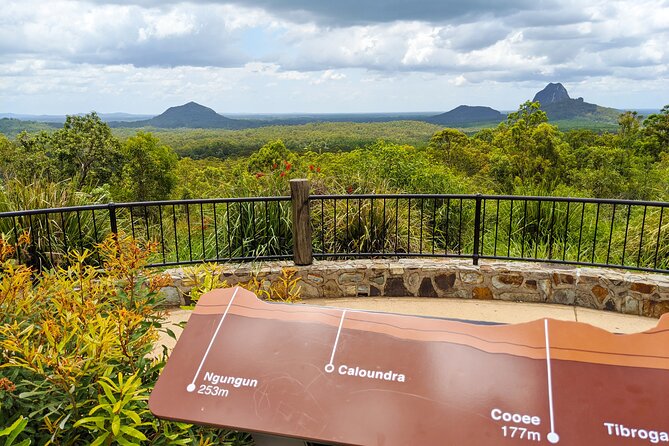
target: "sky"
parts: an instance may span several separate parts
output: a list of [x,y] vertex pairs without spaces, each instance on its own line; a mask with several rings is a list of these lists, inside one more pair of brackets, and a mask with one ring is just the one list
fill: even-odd
[[615,108],[662,108],[669,100],[669,0],[243,0],[88,0],[0,0],[0,113],[67,114],[92,111],[158,114],[168,107],[195,101],[222,113],[322,113],[447,111],[461,104],[490,106],[500,110],[514,110],[550,82],[562,82],[572,97]]

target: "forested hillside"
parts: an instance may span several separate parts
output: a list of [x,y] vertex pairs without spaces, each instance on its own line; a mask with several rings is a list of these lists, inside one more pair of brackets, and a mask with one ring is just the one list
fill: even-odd
[[[442,127],[437,125],[416,121],[394,121],[375,123],[326,122],[287,126],[268,126],[252,129],[235,130],[213,129],[165,129],[147,128],[142,130],[152,132],[164,143],[170,146],[181,156],[196,159],[210,157],[226,158],[231,156],[250,155],[268,141],[281,139],[289,150],[296,151],[310,150],[317,151],[347,151],[373,143],[380,139],[390,142],[407,144],[422,148],[427,145],[432,135]],[[122,140],[134,134],[137,129],[119,128],[112,131]]]
[[13,137],[24,131],[36,132],[43,130],[49,130],[55,127],[51,124],[42,122],[26,121],[10,118],[0,118],[0,133],[1,133],[9,137]]

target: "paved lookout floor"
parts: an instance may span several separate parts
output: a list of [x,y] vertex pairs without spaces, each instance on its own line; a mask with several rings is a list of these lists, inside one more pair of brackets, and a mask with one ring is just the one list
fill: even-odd
[[[658,319],[574,307],[541,303],[519,303],[515,302],[433,298],[366,298],[313,299],[305,300],[296,305],[304,304],[406,314],[506,323],[520,323],[545,318],[583,322],[617,333],[633,333],[649,330],[657,325]],[[168,311],[168,325],[178,336],[181,331],[179,324],[187,320],[191,312],[188,310],[177,309]],[[160,350],[163,344],[170,350],[174,345],[175,341],[162,333],[156,348]]]

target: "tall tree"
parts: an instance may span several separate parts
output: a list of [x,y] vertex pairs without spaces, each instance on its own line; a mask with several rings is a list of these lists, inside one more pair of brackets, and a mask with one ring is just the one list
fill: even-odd
[[100,184],[109,183],[114,175],[119,173],[122,165],[121,144],[112,134],[109,126],[101,120],[96,113],[92,112],[84,116],[67,116],[63,128],[53,133],[51,137],[51,144],[57,167],[61,176],[72,179],[76,186],[94,186]]
[[665,105],[659,114],[651,114],[644,122],[644,133],[647,138],[645,144],[646,152],[656,157],[657,158],[662,152],[669,153],[669,105]]
[[266,143],[256,153],[252,154],[249,158],[248,164],[250,172],[265,172],[279,167],[283,161],[289,160],[291,153],[286,147],[284,143],[280,138]]
[[450,166],[452,149],[458,145],[465,145],[468,141],[468,136],[459,130],[451,128],[446,128],[435,133],[431,138],[429,144],[430,148],[439,150],[444,153],[444,161]]
[[50,135],[43,131],[36,134],[29,134],[24,131],[19,134],[13,143],[4,137],[0,138],[0,172],[5,179],[15,178],[27,184],[38,178],[50,181],[58,178],[56,174],[55,166],[51,157]]
[[176,184],[176,178],[174,170],[177,163],[177,156],[169,146],[162,145],[158,139],[150,133],[138,132],[135,137],[130,137],[122,146],[122,152],[124,160],[120,183],[115,195],[122,200],[133,201],[146,201],[167,199]]

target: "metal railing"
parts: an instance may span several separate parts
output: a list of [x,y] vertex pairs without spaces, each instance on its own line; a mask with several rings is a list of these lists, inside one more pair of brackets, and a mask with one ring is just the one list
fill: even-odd
[[[30,232],[32,242],[29,248],[17,251],[17,261],[45,267],[66,263],[68,250],[92,248],[109,234],[119,232],[156,242],[158,249],[150,266],[184,265],[208,261],[241,261],[301,258],[300,264],[311,262],[312,255],[317,258],[440,257],[470,258],[475,265],[482,259],[518,260],[589,266],[599,266],[669,273],[669,219],[663,215],[669,203],[644,201],[547,197],[479,195],[396,194],[368,195],[313,195],[297,200],[288,196],[126,203],[0,213],[0,232],[15,242],[23,232]],[[293,217],[307,211],[308,218],[294,225]]]
[[[238,261],[288,259],[292,257],[292,227],[290,215],[290,196],[274,197],[230,198],[125,203],[7,212],[0,213],[0,231],[14,243],[24,233],[29,233],[31,242],[28,248],[16,250],[17,260],[40,268],[68,264],[66,253],[72,249],[80,250],[92,249],[111,233],[122,233],[141,239],[155,241],[158,245],[150,266],[164,266],[190,264],[212,261]],[[101,261],[97,256],[94,261]]]
[[669,203],[645,201],[523,196],[404,194],[400,195],[356,195],[342,196],[330,195],[312,196],[312,218],[314,226],[314,256],[318,258],[377,257],[384,256],[409,257],[413,256],[471,258],[476,265],[482,259],[535,261],[550,263],[608,267],[657,272],[669,272],[669,222],[663,214]]

